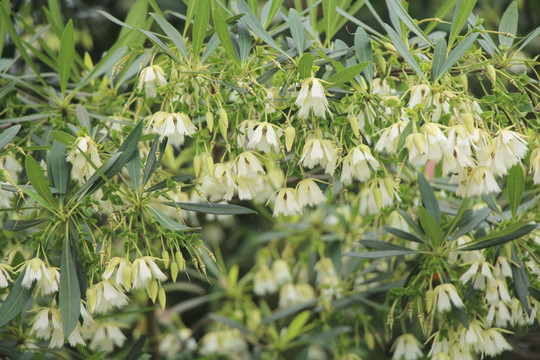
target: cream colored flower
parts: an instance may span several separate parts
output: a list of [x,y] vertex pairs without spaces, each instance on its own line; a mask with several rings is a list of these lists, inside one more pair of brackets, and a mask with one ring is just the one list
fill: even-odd
[[152,116],[149,126],[153,124],[153,131],[160,136],[160,141],[167,137],[170,144],[176,147],[178,147],[185,142],[185,137],[187,136],[191,137],[197,130],[187,115],[183,113],[171,113],[159,111]]
[[401,360],[403,359],[408,360],[415,360],[423,357],[423,353],[421,349],[421,345],[414,335],[410,334],[406,334],[399,336],[394,342],[393,349],[393,353],[392,360]]
[[317,78],[310,77],[305,79],[302,83],[301,89],[295,103],[300,109],[298,116],[303,119],[308,117],[310,110],[313,110],[314,115],[320,117],[325,118],[326,112],[330,113],[328,106],[328,101],[327,101],[324,88],[321,83]]
[[255,273],[253,283],[253,290],[255,294],[259,296],[263,296],[274,293],[278,290],[278,285],[275,279],[272,271],[265,265],[264,265]]
[[159,281],[163,281],[167,279],[167,278],[155,263],[154,261],[156,258],[149,256],[145,256],[135,260],[132,265],[132,285],[133,289],[148,288],[149,283],[154,279]]
[[153,65],[145,68],[141,71],[139,79],[138,88],[139,92],[144,86],[146,97],[153,98],[157,96],[156,87],[160,87],[166,85],[167,83],[163,69],[158,65]]
[[351,184],[354,178],[355,179],[361,182],[365,181],[371,177],[371,169],[376,172],[380,166],[378,161],[373,157],[369,148],[365,145],[359,145],[351,150],[348,155],[344,157],[341,176],[341,182],[346,186]]
[[326,198],[321,190],[314,180],[310,178],[306,178],[298,183],[296,188],[297,200],[298,203],[301,208],[305,206],[313,206],[322,203],[326,202]]
[[[97,147],[97,146],[93,139],[87,136],[77,138],[72,150],[70,152],[67,157],[67,161],[71,162],[73,167],[72,172],[72,177],[81,183],[84,183],[89,177],[95,173],[94,165],[97,169],[102,165]],[[90,159],[94,166],[88,162],[86,158],[82,153],[83,153]]]
[[297,193],[295,189],[289,188],[284,188],[277,191],[274,207],[273,217],[277,217],[280,213],[286,216],[293,215],[300,213],[301,211],[300,205],[298,204]]

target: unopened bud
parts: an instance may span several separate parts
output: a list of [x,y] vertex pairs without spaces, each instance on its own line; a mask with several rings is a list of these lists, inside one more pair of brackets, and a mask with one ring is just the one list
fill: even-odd
[[486,67],[488,75],[493,84],[495,84],[496,80],[496,71],[492,64],[490,64]]
[[459,77],[459,80],[463,86],[464,91],[467,91],[468,89],[468,79],[466,75],[465,74],[461,74]]
[[378,210],[382,208],[382,193],[379,187],[375,187],[373,191],[373,193]]
[[158,293],[158,298],[159,304],[160,304],[162,309],[164,310],[166,305],[166,295],[165,290],[161,287],[160,286]]
[[395,47],[392,43],[385,42],[384,44],[383,44],[386,49],[392,52],[397,52],[396,48]]
[[369,350],[374,350],[375,348],[375,340],[373,334],[370,332],[366,332],[364,336],[364,339],[367,346]]
[[295,136],[296,132],[294,127],[290,126],[285,129],[285,142],[287,151],[291,151],[295,138]]
[[386,72],[386,61],[384,57],[382,56],[377,56],[376,58],[376,62],[378,70],[377,72],[380,74],[385,74]]
[[202,163],[201,156],[197,154],[198,155],[195,155],[193,159],[193,163],[194,173],[196,177],[199,177]]
[[205,157],[205,165],[207,173],[207,174],[212,175],[213,175],[214,171],[214,162],[212,156],[209,155]]
[[162,253],[162,258],[165,269],[167,269],[169,265],[170,258],[169,253],[165,250],[163,250]]
[[227,139],[227,135],[229,123],[228,120],[228,116],[226,112],[222,107],[219,111],[219,128],[222,135],[225,139]]
[[469,134],[473,134],[476,128],[475,128],[473,115],[471,113],[467,112],[468,113],[464,113],[462,117],[464,123],[469,133]]
[[384,179],[384,183],[387,190],[391,197],[393,198],[394,195],[395,183],[393,179],[389,177],[388,177]]
[[97,296],[96,290],[93,288],[88,288],[86,293],[88,306],[91,312],[93,312],[96,304]]
[[431,312],[432,307],[433,309],[434,299],[434,291],[432,290],[428,290],[425,295],[426,295],[426,309],[428,313]]
[[353,116],[349,116],[348,119],[352,130],[354,135],[358,138],[359,136],[359,122],[357,117]]
[[179,267],[176,261],[174,261],[171,263],[170,274],[171,272],[171,277],[173,281],[173,282],[177,282],[176,281],[178,275]]
[[128,291],[131,287],[132,275],[132,271],[131,266],[125,266],[122,271],[121,277],[122,275],[122,281],[124,282],[124,286]]
[[158,289],[158,285],[157,280],[153,279],[148,285],[148,294],[153,302],[155,303],[156,297],[157,299]]
[[210,132],[214,131],[213,130],[214,122],[214,117],[212,113],[211,112],[207,112],[206,115],[206,120],[207,126]]
[[181,271],[185,269],[185,260],[181,252],[179,250],[177,253],[176,251],[175,258],[177,263],[179,267],[179,271],[180,269]]

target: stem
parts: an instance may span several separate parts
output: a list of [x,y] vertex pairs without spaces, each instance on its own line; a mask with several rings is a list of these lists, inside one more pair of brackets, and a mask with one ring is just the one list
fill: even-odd
[[152,310],[146,312],[146,317],[147,333],[149,341],[151,360],[160,360],[159,347],[159,339],[158,341],[159,330],[156,318],[156,309],[155,305],[149,297],[147,304],[149,308],[152,308]]

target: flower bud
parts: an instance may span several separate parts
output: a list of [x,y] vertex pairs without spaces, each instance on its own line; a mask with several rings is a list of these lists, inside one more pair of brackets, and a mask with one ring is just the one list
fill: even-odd
[[193,163],[194,173],[196,177],[199,177],[202,163],[201,156],[202,155],[196,154],[193,159]]
[[349,116],[348,119],[352,130],[354,135],[358,138],[359,136],[359,125],[358,118],[354,116]]
[[131,287],[132,279],[132,271],[131,266],[125,266],[122,270],[122,274],[121,274],[124,285],[124,286],[128,291]]
[[207,112],[206,115],[206,120],[207,126],[210,132],[214,131],[213,130],[214,122],[214,117],[212,113],[211,112]]
[[93,288],[88,288],[86,292],[88,306],[91,312],[93,312],[96,304],[97,296],[96,290]]
[[426,309],[428,313],[432,310],[434,302],[434,295],[435,295],[433,290],[428,290],[426,293]]
[[496,71],[492,64],[490,64],[486,67],[488,75],[493,84],[495,84],[496,80]]
[[209,155],[205,157],[205,165],[207,173],[207,174],[212,175],[214,172],[214,162],[212,156]]
[[464,123],[469,133],[472,134],[474,133],[475,128],[473,115],[471,113],[467,112],[468,113],[464,113],[462,117]]
[[468,89],[468,79],[466,75],[465,74],[461,74],[459,77],[459,80],[460,82],[463,86],[464,91],[467,91]]
[[386,42],[383,44],[385,48],[389,51],[393,52],[397,52],[397,50],[393,44],[391,43]]
[[185,261],[183,256],[181,252],[182,251],[178,251],[177,253],[176,251],[175,258],[177,263],[179,267],[179,270],[183,271],[185,268]]
[[384,57],[382,56],[377,56],[375,60],[376,60],[377,68],[378,71],[377,72],[381,74],[385,74],[386,72],[386,61]]
[[373,189],[373,193],[378,210],[379,209],[381,209],[382,205],[382,194],[380,188],[376,187]]
[[228,116],[226,112],[222,107],[219,111],[219,128],[222,135],[226,140],[227,138],[227,132],[229,124],[228,120]]
[[294,127],[290,126],[285,129],[285,142],[287,151],[291,151],[293,143],[294,143],[295,135],[296,132]]
[[165,250],[163,250],[162,253],[162,258],[165,269],[167,269],[169,265],[170,258],[169,253]]
[[171,277],[173,281],[173,282],[177,282],[176,281],[178,275],[179,267],[176,261],[173,260],[171,264],[170,273],[171,273]]
[[148,294],[152,301],[155,303],[156,297],[157,299],[158,289],[158,284],[156,280],[154,278],[148,285]]
[[164,310],[166,305],[166,295],[165,290],[161,287],[158,292],[158,298],[159,304],[160,304],[162,309]]

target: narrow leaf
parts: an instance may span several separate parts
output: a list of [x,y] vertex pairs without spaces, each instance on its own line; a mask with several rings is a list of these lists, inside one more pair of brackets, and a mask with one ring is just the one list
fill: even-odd
[[302,329],[308,320],[310,316],[310,311],[306,310],[299,314],[293,319],[288,327],[284,340],[287,343],[299,336],[302,333]]
[[330,83],[330,86],[338,86],[346,82],[351,81],[354,77],[362,72],[369,64],[368,62],[363,62],[344,69],[336,73],[327,79],[326,81]]
[[140,358],[143,354],[143,350],[146,340],[147,336],[144,334],[134,343],[129,352],[124,359],[125,360],[136,360]]
[[450,69],[468,50],[473,44],[476,40],[478,36],[478,33],[475,33],[468,36],[459,43],[452,51],[448,56],[438,75],[440,77]]
[[66,159],[66,145],[63,144],[57,141],[54,141],[51,150],[51,158],[52,180],[54,187],[59,190],[59,193],[63,194],[66,192],[68,183],[69,175],[69,165]]
[[385,251],[362,252],[346,253],[342,256],[349,256],[353,257],[370,259],[381,258],[391,257],[398,256],[413,254],[418,253],[414,250],[383,250]]
[[442,75],[441,70],[446,59],[447,47],[445,38],[441,38],[437,43],[434,52],[432,66],[431,71],[431,75],[432,81],[438,80]]
[[389,25],[385,24],[385,28],[387,31],[393,44],[401,55],[405,60],[411,67],[422,79],[427,80],[424,74],[420,68],[414,57],[399,36]]
[[[515,226],[511,226],[501,231],[493,231],[487,236],[476,241],[470,245],[459,250],[464,251],[468,251],[482,249],[495,246],[497,245],[501,245],[508,242],[522,237],[528,234],[537,228],[537,224],[529,224],[525,225],[519,224],[514,224],[521,226],[515,230]],[[493,237],[493,233],[502,235]],[[486,240],[482,240],[488,237],[490,237]]]
[[136,148],[134,153],[130,160],[127,162],[126,167],[128,171],[133,189],[138,192],[140,180],[141,164],[140,152],[138,148]]
[[[513,1],[508,7],[502,17],[500,22],[498,31],[503,34],[498,34],[499,44],[508,48],[510,48],[515,40],[512,36],[515,36],[517,32],[518,17],[518,13],[517,2]],[[507,36],[506,34],[511,35],[511,36]]]
[[0,150],[2,150],[17,134],[21,127],[21,125],[14,125],[7,129],[2,131],[0,135]]
[[170,203],[165,202],[164,204],[170,206],[175,206],[177,205],[183,210],[218,215],[232,215],[249,214],[253,214],[257,213],[254,210],[240,206],[231,204],[211,203],[194,203],[176,202],[176,204],[168,202]]
[[360,240],[360,243],[366,247],[370,249],[381,250],[398,250],[413,251],[415,250],[411,249],[405,247],[390,243],[382,241],[374,240]]
[[400,229],[395,228],[391,227],[385,227],[384,229],[388,232],[395,236],[399,237],[399,238],[419,243],[425,243],[425,240],[421,238],[407,232]]
[[[439,6],[437,11],[433,17],[434,18],[436,18],[443,19],[448,13],[455,5],[457,1],[458,0],[447,0]],[[430,34],[433,29],[439,24],[435,21],[431,21],[425,29],[424,32],[426,34]]]
[[[144,171],[143,178],[142,186],[146,185],[150,179],[161,159],[164,153],[165,148],[167,144],[167,141],[165,141],[160,144],[159,141],[159,136],[156,136],[153,141],[149,152],[147,158],[147,160]],[[159,145],[159,157],[155,157],[158,150]]]
[[53,139],[65,145],[71,145],[75,143],[77,139],[75,136],[59,130],[54,130],[52,133]]
[[208,26],[210,18],[210,11],[209,0],[197,0],[197,12],[196,10],[194,21],[192,33],[192,42],[194,62],[197,63],[199,58],[199,54],[206,35],[206,30]]
[[234,50],[232,41],[230,35],[230,33],[224,18],[217,7],[214,7],[213,11],[213,15],[215,31],[219,39],[221,44],[228,54],[230,59],[235,61],[235,62],[239,63],[240,59],[236,54]]
[[167,216],[158,210],[153,208],[149,206],[147,206],[147,208],[155,219],[162,225],[166,228],[170,230],[179,231],[183,231],[190,230],[191,228],[182,224],[181,224]]
[[152,192],[158,190],[163,189],[167,187],[167,183],[170,179],[176,182],[183,183],[190,180],[194,179],[194,176],[189,174],[179,174],[166,179],[155,184],[145,190],[147,192]]
[[469,327],[468,312],[467,314],[466,308],[462,307],[456,307],[452,302],[452,310],[454,314],[463,326],[468,329]]
[[434,218],[436,222],[440,225],[440,211],[439,207],[438,202],[432,189],[428,182],[422,173],[418,172],[418,183],[423,205],[430,215]]
[[67,339],[71,334],[77,325],[79,319],[81,299],[79,285],[75,267],[70,247],[69,236],[66,236],[62,251],[62,255],[60,272],[59,305],[60,313],[62,320],[62,325],[65,338]]
[[239,21],[236,26],[237,26],[237,30],[239,46],[240,61],[243,65],[247,61],[252,45],[252,39],[249,30],[245,24]]
[[45,176],[42,168],[32,156],[28,155],[25,161],[25,167],[29,181],[39,195],[52,207],[56,207],[56,203],[53,197],[49,186],[49,182]]
[[85,107],[80,104],[76,104],[76,115],[78,120],[82,127],[86,127],[89,132],[91,132],[91,124],[88,112]]
[[280,8],[284,1],[285,0],[272,0],[266,3],[269,5],[268,13],[267,13],[265,17],[262,17],[262,21],[265,29],[267,28],[273,19]]
[[529,293],[534,299],[535,299],[540,302],[540,290],[534,287],[530,286],[528,287]]
[[436,221],[426,209],[422,207],[418,207],[418,212],[420,223],[425,233],[429,237],[433,244],[437,246],[441,243],[443,234],[441,229],[439,225]]
[[242,325],[226,317],[224,317],[214,313],[210,313],[207,317],[213,320],[218,321],[230,327],[235,328],[239,330],[244,334],[253,336],[258,339],[258,335],[254,332]]
[[58,68],[60,81],[60,85],[62,94],[65,94],[71,71],[75,55],[75,43],[73,25],[71,18],[64,29],[61,40],[58,58]]
[[313,56],[309,53],[305,53],[299,60],[298,63],[298,68],[299,74],[302,79],[310,77],[312,73],[313,60]]
[[452,24],[449,37],[448,46],[449,50],[451,48],[455,40],[461,31],[473,9],[475,5],[477,0],[459,0],[455,10],[454,15],[452,20]]
[[167,20],[155,13],[149,13],[155,20],[164,32],[171,40],[178,50],[180,54],[185,61],[189,60],[189,54],[186,47],[184,39],[181,33],[176,30]]
[[201,56],[201,62],[205,62],[212,53],[216,50],[220,43],[219,39],[216,33],[214,33],[208,42],[204,51],[202,55]]
[[302,21],[299,14],[294,8],[290,8],[289,13],[289,25],[292,37],[294,41],[299,55],[303,55],[304,33],[304,29]]
[[329,44],[331,39],[338,29],[335,29],[334,22],[337,16],[336,9],[336,0],[326,0],[322,2],[323,16],[324,28],[326,37],[325,41]]
[[373,57],[373,53],[371,45],[371,40],[363,28],[358,27],[355,33],[354,38],[354,44],[355,50],[359,63],[367,62],[370,64],[364,69],[363,73],[366,80],[370,85],[373,80],[374,74]]
[[514,166],[509,170],[509,174],[507,180],[507,189],[508,197],[512,216],[515,220],[517,214],[518,208],[520,204],[525,185],[525,177],[520,164]]
[[9,219],[4,222],[3,228],[6,230],[11,231],[17,231],[26,229],[37,225],[43,222],[49,220],[47,219],[25,220],[13,220]]
[[22,282],[27,269],[24,269],[20,274],[13,287],[9,292],[6,298],[3,302],[0,308],[0,327],[4,326],[22,311],[23,311],[31,297],[32,291],[35,283],[32,283],[30,290],[22,286]]
[[480,224],[486,220],[491,213],[492,210],[488,207],[484,207],[474,212],[473,215],[466,219],[466,223],[461,226],[451,238],[453,240],[465,235],[475,229],[477,229]]
[[397,149],[403,149],[406,141],[406,139],[412,132],[412,127],[413,121],[409,121],[403,130],[398,140],[398,144]]
[[540,27],[537,28],[522,39],[519,47],[516,52],[517,53],[518,53],[528,44],[539,35],[540,35]]
[[517,252],[513,246],[512,248],[511,257],[512,263],[511,261],[512,276],[514,287],[518,298],[523,308],[528,315],[530,315],[532,310],[529,308],[527,296],[529,292],[530,283],[526,272],[523,264]]
[[424,40],[427,44],[432,45],[431,41],[427,37],[408,13],[403,7],[400,0],[388,0],[387,2],[393,9],[397,15],[406,26],[414,33]]

